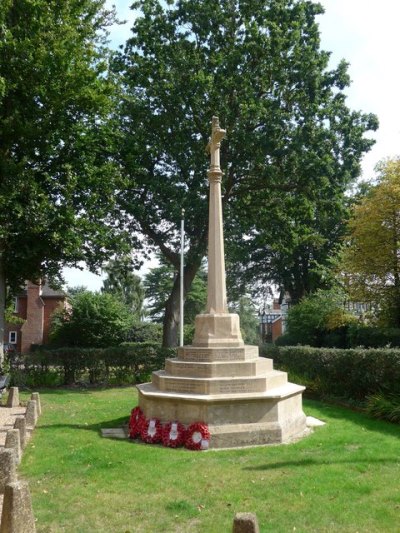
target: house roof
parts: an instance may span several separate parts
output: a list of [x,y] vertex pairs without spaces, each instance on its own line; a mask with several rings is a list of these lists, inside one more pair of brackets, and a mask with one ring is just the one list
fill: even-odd
[[[52,298],[66,298],[67,296],[66,292],[61,289],[54,289],[45,281],[41,288],[42,289],[41,293],[41,297]],[[25,287],[18,295],[19,297],[23,296],[22,297],[27,295],[27,290],[26,285]]]

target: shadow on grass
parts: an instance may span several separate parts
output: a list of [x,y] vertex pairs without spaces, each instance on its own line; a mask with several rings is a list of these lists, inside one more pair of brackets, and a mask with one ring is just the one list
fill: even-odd
[[129,389],[136,390],[134,385],[124,385],[120,386],[110,385],[101,386],[99,385],[93,386],[87,385],[89,386],[73,386],[69,387],[65,386],[62,388],[48,388],[42,389],[38,388],[32,389],[28,391],[20,391],[30,393],[31,390],[39,393],[44,396],[50,395],[51,396],[80,395],[85,395],[105,391],[109,391],[115,389]]
[[38,426],[37,429],[40,430],[68,429],[78,430],[93,431],[98,432],[102,429],[109,428],[118,428],[123,426],[127,424],[129,420],[129,415],[108,421],[102,421],[96,424],[47,424]]
[[330,466],[340,464],[353,464],[362,465],[381,464],[385,465],[392,464],[398,464],[398,457],[375,459],[367,458],[365,459],[355,458],[334,459],[336,460],[323,459],[319,460],[318,459],[308,458],[292,461],[272,462],[268,464],[253,466],[243,467],[243,470],[250,471],[263,471],[280,469],[284,468],[318,466]]

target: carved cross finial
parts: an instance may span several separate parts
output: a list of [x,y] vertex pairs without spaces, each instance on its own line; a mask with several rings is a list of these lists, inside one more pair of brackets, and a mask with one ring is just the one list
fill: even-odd
[[210,140],[207,146],[211,156],[211,161],[209,173],[221,173],[220,166],[220,144],[222,140],[226,134],[226,130],[220,128],[219,122],[219,118],[213,115],[212,120],[212,131]]

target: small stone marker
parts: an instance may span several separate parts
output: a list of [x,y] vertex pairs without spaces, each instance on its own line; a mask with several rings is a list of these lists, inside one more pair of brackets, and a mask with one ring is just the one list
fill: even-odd
[[0,494],[4,494],[6,485],[9,483],[16,481],[17,477],[16,470],[16,459],[15,450],[8,448],[0,449]]
[[255,514],[251,513],[236,513],[233,524],[233,533],[259,533],[259,528],[257,518]]
[[38,417],[37,412],[37,405],[35,400],[29,400],[27,404],[26,415],[25,414],[26,422],[26,426],[30,428],[34,428],[37,422]]
[[19,391],[18,387],[10,387],[7,402],[7,407],[17,407],[20,405],[19,396]]
[[20,445],[22,450],[24,450],[27,442],[26,422],[25,418],[19,417],[20,418],[16,418],[14,425],[14,429],[18,429],[20,433]]
[[37,407],[37,414],[39,417],[42,413],[41,405],[40,396],[38,392],[33,392],[30,399],[36,401]]
[[31,499],[28,483],[23,481],[16,481],[7,484],[5,490],[1,520],[0,533],[34,533],[36,531]]
[[8,449],[12,449],[15,451],[15,455],[17,463],[18,464],[20,463],[22,455],[21,445],[20,438],[20,431],[17,429],[11,429],[7,431],[5,443],[5,448]]

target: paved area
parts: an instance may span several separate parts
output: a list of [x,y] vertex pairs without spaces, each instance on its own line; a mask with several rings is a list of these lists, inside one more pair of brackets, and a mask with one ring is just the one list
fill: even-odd
[[[0,404],[0,447],[4,447],[6,438],[7,431],[10,429],[13,429],[15,420],[16,418],[25,414],[26,408],[21,406],[17,407],[9,408]],[[0,518],[2,513],[3,501],[3,496],[1,493],[0,498]]]
[[24,407],[16,407],[10,408],[0,405],[0,446],[4,446],[6,437],[6,434],[9,429],[13,429],[14,423],[16,418],[25,414],[26,408]]

